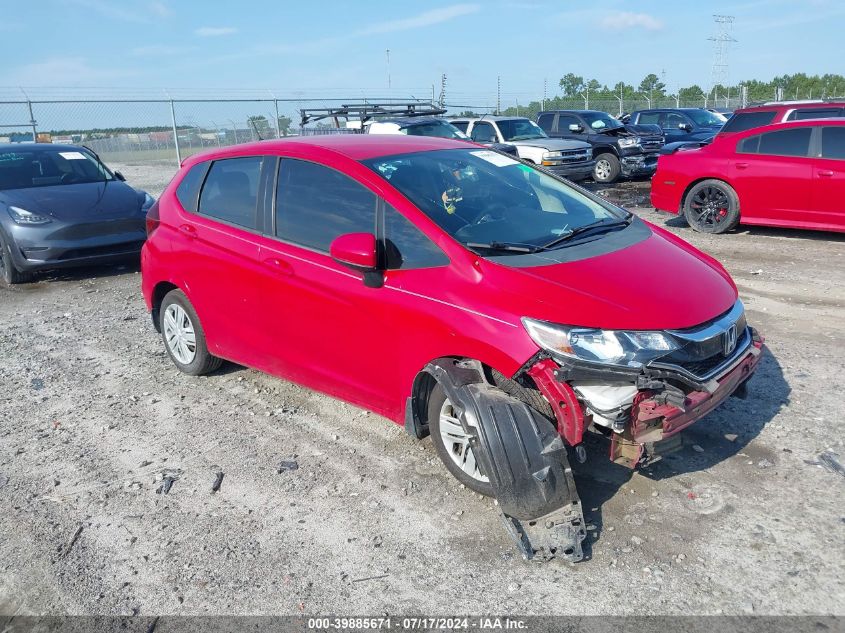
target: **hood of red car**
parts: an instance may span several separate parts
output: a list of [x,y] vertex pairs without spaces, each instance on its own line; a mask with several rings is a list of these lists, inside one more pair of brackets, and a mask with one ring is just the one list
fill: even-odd
[[730,309],[737,299],[736,287],[728,274],[720,264],[674,235],[651,226],[651,233],[645,240],[609,253],[568,262],[523,267],[509,266],[488,261],[484,263],[484,280],[494,285],[499,298],[511,313],[518,306],[522,316],[563,324],[612,329],[661,330],[693,327],[712,319]]

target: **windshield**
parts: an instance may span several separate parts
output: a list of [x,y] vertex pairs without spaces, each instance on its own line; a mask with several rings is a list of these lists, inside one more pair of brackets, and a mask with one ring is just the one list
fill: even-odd
[[726,120],[726,118],[718,114],[702,109],[696,110],[689,110],[685,113],[698,125],[704,127],[709,127],[722,126]]
[[[589,224],[618,224],[627,218],[625,212],[606,205],[542,171],[494,151],[466,149],[449,149],[367,159],[364,164],[387,180],[452,237],[474,250],[482,249],[503,250],[502,246],[520,245],[524,251],[539,250]],[[558,245],[564,248],[571,242]]]
[[581,115],[592,129],[596,130],[615,129],[621,127],[622,123],[607,113],[597,112],[583,112]]
[[431,122],[418,124],[414,124],[401,128],[401,132],[407,135],[437,137],[455,139],[468,140],[469,137],[456,127],[448,122],[443,121],[441,122]]
[[112,174],[89,153],[72,147],[62,150],[52,147],[44,149],[25,145],[20,148],[0,150],[0,190],[5,190],[98,182],[113,180]]
[[528,119],[512,119],[508,120],[500,120],[496,122],[503,138],[505,142],[543,138],[547,138],[547,134],[535,123]]

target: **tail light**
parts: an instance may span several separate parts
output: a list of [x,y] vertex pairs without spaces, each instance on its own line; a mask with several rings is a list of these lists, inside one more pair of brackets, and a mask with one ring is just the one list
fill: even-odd
[[150,238],[155,230],[157,229],[160,224],[159,207],[158,201],[156,201],[150,208],[147,213],[146,220],[146,228],[147,238]]

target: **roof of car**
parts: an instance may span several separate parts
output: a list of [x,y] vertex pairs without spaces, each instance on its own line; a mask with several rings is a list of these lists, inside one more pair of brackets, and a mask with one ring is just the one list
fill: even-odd
[[636,110],[631,113],[656,112],[665,112],[692,111],[705,110],[705,108],[693,107],[667,107],[665,108],[649,108],[640,110]]
[[768,102],[749,106],[744,108],[736,109],[734,113],[751,112],[761,110],[807,109],[838,107],[845,107],[845,100],[823,101],[799,101]]
[[538,114],[555,113],[567,113],[590,114],[606,115],[610,114],[604,111],[595,110],[573,109],[559,109],[555,110],[548,110],[539,112]]
[[520,120],[531,120],[527,117],[517,116],[493,115],[477,117],[450,117],[448,122],[457,121],[478,121],[482,120],[487,121]]
[[845,126],[845,117],[832,117],[828,118],[806,119],[781,122],[777,122],[736,132],[723,134],[718,134],[716,138],[723,137],[730,137],[735,138],[741,136],[751,136],[768,132],[797,127],[824,126]]
[[466,148],[469,141],[448,139],[438,137],[395,135],[370,135],[369,134],[329,134],[317,136],[300,136],[281,139],[252,142],[213,150],[194,155],[185,160],[184,164],[192,164],[220,156],[228,157],[271,154],[277,152],[283,153],[285,149],[294,146],[306,146],[325,149],[355,160],[363,160],[384,156],[425,151],[445,149]]

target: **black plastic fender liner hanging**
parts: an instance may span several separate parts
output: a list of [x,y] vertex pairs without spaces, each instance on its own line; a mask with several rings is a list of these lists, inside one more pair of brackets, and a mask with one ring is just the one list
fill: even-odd
[[486,381],[481,365],[476,361],[441,359],[428,365],[426,369],[441,385],[456,411],[482,469],[493,487],[506,528],[525,559],[548,560],[554,558],[575,562],[583,559],[582,542],[586,535],[584,520],[565,446],[553,422],[523,402],[512,397]]

